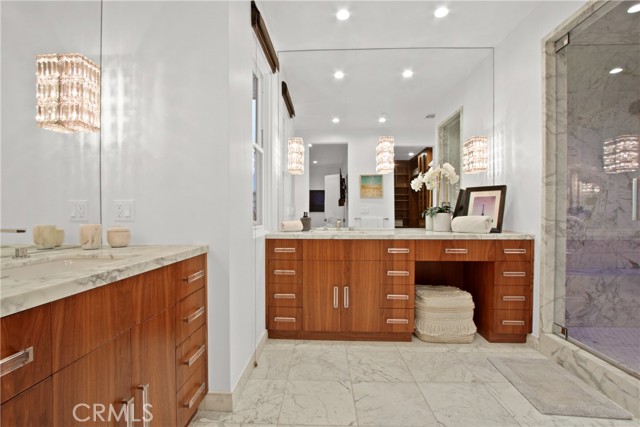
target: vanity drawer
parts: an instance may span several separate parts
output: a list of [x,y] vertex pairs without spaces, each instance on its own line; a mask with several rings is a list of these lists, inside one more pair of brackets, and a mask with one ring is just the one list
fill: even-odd
[[7,427],[40,426],[50,426],[53,424],[52,405],[52,378],[48,378],[40,383],[1,405],[0,414],[0,425]]
[[531,309],[531,286],[497,286],[494,290],[494,309],[506,309],[527,310]]
[[303,244],[302,240],[292,239],[266,239],[266,258],[276,260],[301,260],[302,256]]
[[532,281],[532,266],[530,261],[524,261],[520,262],[495,262],[495,284],[499,286],[524,286],[531,285]]
[[351,255],[350,252],[351,242],[347,240],[327,239],[305,239],[303,242],[304,260],[337,260],[341,261],[346,259],[350,259]]
[[345,244],[347,246],[346,251],[347,257],[344,259],[360,261],[377,260],[381,259],[380,257],[382,241],[378,240],[347,240]]
[[178,391],[176,395],[177,407],[177,426],[186,426],[197,410],[199,405],[207,394],[207,382],[206,363],[202,363],[190,377],[186,381],[184,385]]
[[490,240],[427,240],[416,242],[416,261],[492,261],[494,258],[494,242]]
[[275,307],[302,307],[302,284],[286,283],[268,283],[268,306]]
[[267,281],[270,283],[302,283],[302,268],[303,264],[302,261],[292,260],[269,260],[267,270]]
[[496,246],[496,261],[524,261],[533,259],[533,240],[498,240],[495,242]]
[[206,293],[204,288],[197,291],[180,301],[176,305],[176,346],[180,344],[194,332],[206,323]]
[[5,317],[0,319],[1,330],[0,353],[0,359],[2,359],[2,375],[0,379],[1,388],[0,395],[3,403],[50,375],[52,371],[51,364],[51,321],[50,304],[37,307]]
[[500,334],[525,334],[531,332],[531,310],[494,310],[493,332]]
[[381,246],[381,260],[400,260],[409,261],[415,259],[415,242],[410,240],[383,240]]
[[415,283],[415,270],[413,261],[382,261],[380,264],[380,279],[382,284],[388,284],[390,285],[395,284],[410,285]]
[[181,299],[199,289],[204,287],[206,280],[206,256],[205,254],[179,262],[180,270],[179,279],[177,284],[178,288],[176,295],[176,299]]
[[413,285],[399,285],[382,285],[380,296],[380,308],[399,309],[409,309],[414,308],[415,296],[415,290]]
[[206,353],[207,333],[205,325],[201,327],[191,335],[181,344],[176,349],[176,383],[178,390],[186,381],[202,364],[206,363]]
[[394,332],[398,333],[407,332],[412,333],[414,330],[414,309],[380,309],[380,332]]
[[268,321],[268,330],[289,331],[297,331],[301,330],[302,322],[302,309],[298,308],[278,307],[269,307],[268,310],[269,314]]

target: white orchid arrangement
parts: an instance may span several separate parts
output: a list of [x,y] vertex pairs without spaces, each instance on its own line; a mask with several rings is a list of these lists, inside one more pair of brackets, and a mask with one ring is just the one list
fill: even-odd
[[437,213],[444,212],[451,212],[449,200],[449,185],[453,185],[459,182],[459,175],[456,174],[455,169],[450,163],[445,163],[441,166],[439,165],[434,168],[430,168],[425,174],[421,173],[415,178],[410,183],[412,189],[417,192],[421,190],[423,186],[429,191],[437,189],[439,194],[443,194],[443,200],[441,206],[436,201],[434,206],[423,211],[423,215],[433,216]]

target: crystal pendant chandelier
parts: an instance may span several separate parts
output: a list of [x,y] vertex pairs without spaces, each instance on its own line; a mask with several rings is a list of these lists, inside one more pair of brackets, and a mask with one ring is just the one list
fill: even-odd
[[290,174],[295,175],[302,175],[304,172],[304,142],[302,138],[298,137],[293,137],[288,139],[288,170]]
[[608,174],[616,174],[637,171],[639,166],[640,141],[638,135],[622,135],[617,137],[604,141],[603,146],[603,154],[604,172]]
[[394,138],[391,136],[380,136],[376,146],[376,173],[381,174],[388,174],[394,172]]
[[100,69],[98,65],[81,54],[71,53],[67,54],[49,54],[36,56],[36,122],[39,127],[61,133],[88,132],[98,132],[100,128]]
[[484,136],[473,136],[465,141],[463,145],[463,172],[467,174],[475,174],[484,172],[487,170],[488,158],[488,138]]

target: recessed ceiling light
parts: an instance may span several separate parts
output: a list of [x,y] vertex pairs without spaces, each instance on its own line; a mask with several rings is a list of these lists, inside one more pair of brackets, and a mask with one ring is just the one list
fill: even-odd
[[317,164],[318,162],[319,161],[315,160],[314,159],[313,164]]
[[405,78],[409,78],[413,76],[413,71],[411,69],[407,69],[403,71],[402,76]]
[[409,152],[408,154],[409,156],[413,156],[415,154],[413,152]]
[[379,118],[378,121],[380,123],[384,123],[386,122],[386,118],[383,116]]
[[334,117],[332,120],[333,123],[339,123],[340,121],[341,120],[337,117]]
[[627,12],[631,14],[631,13],[635,13],[640,12],[640,3],[639,3],[630,7],[627,11]]
[[336,16],[338,20],[343,21],[347,20],[350,16],[350,12],[349,11],[345,9],[342,9],[337,12]]
[[614,68],[609,71],[610,74],[617,74],[623,71],[623,68],[617,67]]
[[309,145],[308,143],[308,147],[312,147],[314,145],[310,143]]
[[449,9],[443,6],[444,7],[440,7],[435,10],[434,15],[435,17],[440,18],[447,16],[449,12]]
[[336,71],[334,74],[334,78],[339,79],[343,79],[344,77],[344,73],[341,71]]

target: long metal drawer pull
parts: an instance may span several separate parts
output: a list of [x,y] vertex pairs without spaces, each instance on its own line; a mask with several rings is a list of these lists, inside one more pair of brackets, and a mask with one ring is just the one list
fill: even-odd
[[205,308],[203,305],[191,314],[183,319],[186,323],[190,324],[205,313]]
[[193,365],[204,353],[206,349],[206,345],[204,343],[195,353],[184,362],[185,365],[189,367]]
[[448,254],[467,254],[468,252],[468,250],[464,248],[445,248],[445,253]]
[[183,279],[184,282],[188,284],[198,280],[204,277],[205,275],[205,271],[204,269],[199,271],[184,278]]
[[524,254],[528,251],[526,249],[522,248],[516,248],[508,249],[510,248],[506,248],[502,250],[504,254]]
[[343,300],[344,308],[349,308],[349,287],[347,286],[344,287],[343,296]]
[[18,352],[1,360],[0,363],[0,376],[3,376],[20,368],[33,361],[34,359],[34,350],[32,346],[29,347]]
[[524,321],[520,320],[503,320],[501,323],[506,326],[522,326],[526,323]]
[[503,296],[502,299],[504,301],[525,301],[527,297],[523,296]]
[[128,399],[123,399],[121,403],[123,403],[125,407],[125,412],[126,427],[133,427],[133,420],[135,416],[134,411],[134,397],[132,397]]
[[274,322],[290,323],[294,323],[296,322],[296,318],[292,317],[274,317]]
[[333,291],[333,308],[336,309],[338,308],[338,287],[336,286],[334,286]]
[[274,252],[279,253],[294,253],[296,252],[296,248],[274,248]]
[[296,274],[296,271],[294,270],[274,270],[274,275],[287,275],[292,276]]
[[406,319],[387,319],[386,322],[388,324],[408,324],[410,320]]
[[202,383],[190,400],[184,405],[186,408],[191,409],[195,404],[201,394],[205,391],[206,383]]
[[503,274],[504,277],[524,277],[526,276],[526,272],[512,272],[507,271],[503,272]]
[[296,295],[292,293],[288,294],[284,293],[278,293],[274,294],[274,299],[296,299]]
[[410,249],[408,248],[388,248],[388,250],[387,250],[389,254],[406,254],[410,253]]
[[408,271],[387,271],[387,276],[401,276],[403,277],[410,276],[410,272]]
[[386,297],[387,300],[409,300],[409,295],[403,294],[387,294]]
[[142,419],[143,423],[143,427],[148,427],[150,426],[150,422],[151,420],[146,415],[146,410],[147,412],[149,402],[148,395],[149,384],[138,385],[138,389],[142,391],[142,395],[143,413]]

